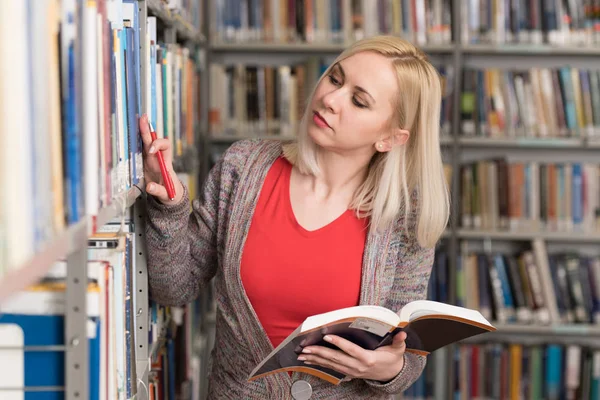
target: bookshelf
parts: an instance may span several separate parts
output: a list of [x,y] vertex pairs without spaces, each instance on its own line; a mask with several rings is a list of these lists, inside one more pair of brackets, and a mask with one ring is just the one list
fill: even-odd
[[[578,42],[577,33],[542,32],[546,25],[539,25],[541,19],[526,22],[532,26],[529,43],[514,43],[504,31],[492,32],[490,21],[479,21],[485,15],[467,2],[449,1],[443,3],[443,13],[451,19],[452,41],[443,44],[429,42],[420,46],[430,57],[434,65],[450,65],[454,69],[453,88],[450,100],[454,105],[449,116],[450,131],[440,139],[445,162],[452,166],[452,216],[447,230],[439,242],[448,254],[448,295],[452,303],[457,300],[457,268],[460,261],[462,244],[467,243],[474,248],[497,247],[509,252],[528,247],[541,241],[552,251],[583,248],[598,257],[597,247],[600,237],[600,231],[558,230],[540,230],[526,224],[514,229],[484,228],[464,228],[461,223],[461,166],[479,160],[502,158],[524,162],[534,159],[542,163],[555,159],[557,163],[576,162],[580,159],[597,165],[600,142],[594,134],[589,136],[573,134],[567,136],[511,135],[504,132],[499,135],[466,134],[462,128],[461,102],[464,82],[462,72],[466,69],[528,70],[535,68],[555,69],[567,66],[588,70],[597,70],[597,58],[600,53],[600,41],[597,34],[590,34],[586,43]],[[208,37],[208,65],[294,65],[300,64],[303,59],[318,58],[328,65],[345,47],[344,43],[319,40],[309,42],[296,37],[285,43],[272,37],[277,36],[276,29],[269,25],[275,33],[266,30],[262,32],[268,40],[259,40],[253,35],[240,42],[229,29],[236,29],[235,21],[218,19],[228,11],[209,7],[207,12],[214,16]],[[471,344],[483,342],[579,345],[600,350],[600,332],[598,327],[590,323],[560,324],[550,326],[497,323],[498,331],[464,343]],[[454,348],[449,348],[446,353],[436,354],[434,358],[435,380],[435,399],[454,399],[455,380],[461,369],[453,360]],[[277,138],[278,135],[258,133],[216,131],[209,127],[206,142],[207,158],[235,141],[250,137]],[[578,12],[566,9],[579,2],[568,5],[556,5],[555,13],[544,16],[561,22],[569,12]],[[352,20],[366,31],[374,27],[365,14]],[[465,18],[473,18],[481,25],[471,33]],[[331,24],[345,36],[349,34],[342,16],[342,26]],[[352,5],[360,3],[372,12],[378,5],[349,1]],[[342,0],[342,13],[348,10],[347,2]],[[594,125],[598,129],[598,117],[594,111]],[[414,39],[412,33],[404,30],[402,34]],[[409,7],[407,1],[399,1],[402,7]],[[507,10],[503,10],[507,19],[512,18]],[[378,23],[391,23],[383,18]],[[499,2],[494,7],[503,7]]]
[[[164,132],[169,128],[176,147],[174,164],[176,172],[194,189],[200,178],[196,159],[205,117],[198,111],[206,83],[202,60],[205,43],[203,8],[200,1],[180,3],[176,8],[162,0],[103,0],[92,2],[73,0],[51,0],[38,5],[36,0],[1,4],[2,24],[3,44],[10,42],[48,58],[36,59],[38,64],[49,69],[46,75],[24,52],[2,68],[9,76],[0,78],[0,87],[31,90],[31,102],[51,102],[52,109],[48,114],[18,115],[13,118],[41,119],[44,130],[34,132],[47,154],[51,137],[59,151],[51,156],[62,161],[61,189],[81,191],[81,200],[99,200],[97,210],[90,212],[72,200],[77,196],[68,190],[58,202],[61,211],[47,217],[62,223],[46,227],[46,237],[36,238],[23,261],[7,263],[4,235],[0,239],[0,326],[22,325],[21,344],[5,344],[12,338],[0,336],[0,357],[8,364],[18,352],[15,366],[23,365],[26,378],[0,379],[0,398],[22,398],[33,391],[70,400],[128,398],[145,400],[155,396],[153,385],[159,378],[155,363],[175,348],[175,334],[190,343],[190,361],[208,357],[206,346],[200,346],[203,332],[188,328],[192,320],[193,308],[174,310],[158,307],[149,301],[145,253],[145,183],[141,169],[141,147],[138,139],[137,118],[141,113],[151,113],[160,90],[153,88],[154,75],[149,34],[154,35],[165,56],[161,67],[173,75],[172,86],[164,86],[180,97],[160,97],[161,109],[160,119],[177,106],[165,121]],[[164,398],[192,398],[191,386],[206,390],[200,369],[188,370],[185,364],[178,376],[173,373],[173,382]],[[35,182],[34,188],[16,188],[15,194],[54,200],[56,195],[43,180]],[[30,302],[32,293],[46,294],[49,276],[61,289],[40,303]],[[0,225],[3,235],[5,213],[21,211],[30,202],[24,201],[20,209],[9,209],[4,198],[0,202]],[[9,171],[3,163],[0,179],[4,184],[9,173],[28,183],[27,171]],[[50,158],[36,154],[26,160],[37,168],[50,167]],[[122,324],[108,326],[108,310],[113,313],[121,306]],[[19,80],[12,76],[19,68],[30,73],[34,80],[44,73],[42,81]],[[27,344],[41,334],[56,340],[55,344]],[[122,283],[120,295],[100,283],[105,273],[112,290]],[[99,171],[97,180],[88,181],[84,172],[94,172]],[[1,101],[0,111],[7,121],[7,104]],[[21,128],[23,137],[29,136],[28,125],[14,125]],[[41,37],[52,51],[40,51]],[[105,249],[117,249],[120,255],[104,258],[111,251]],[[156,313],[166,315],[158,329]],[[25,104],[22,97],[11,95],[16,104]],[[17,37],[6,34],[18,25]],[[39,83],[47,81],[57,85],[49,88]],[[3,85],[10,79],[17,83],[12,86]],[[209,306],[201,304],[197,309],[201,312]],[[56,365],[64,365],[64,371],[56,371]],[[112,324],[120,317],[110,314]],[[171,311],[179,316],[176,322],[171,317]],[[58,85],[59,78],[71,84]],[[88,160],[97,160],[92,170]],[[16,149],[9,146],[3,156]],[[58,69],[60,56],[64,69]],[[109,356],[115,364],[107,365]],[[85,147],[96,143],[98,148]]]

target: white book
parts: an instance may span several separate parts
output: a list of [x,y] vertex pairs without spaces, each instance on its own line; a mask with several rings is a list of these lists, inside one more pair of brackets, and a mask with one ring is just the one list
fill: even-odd
[[[155,80],[156,78],[155,86],[156,92],[157,120],[153,122],[155,125],[156,132],[158,138],[164,138],[164,126],[163,95],[163,83],[162,64],[162,60],[157,59],[154,67],[155,69]],[[157,44],[157,51],[160,47]],[[157,53],[158,56],[158,50]]]
[[82,158],[85,208],[85,214],[89,216],[97,216],[99,208],[99,161],[98,102],[97,55],[97,10],[94,2],[86,2],[83,12],[82,28],[83,32],[82,50],[83,96],[83,130],[82,134],[83,142],[83,154]]
[[21,327],[17,324],[8,324],[4,323],[0,325],[0,359],[2,359],[2,363],[0,363],[0,390],[3,400],[24,400],[25,394],[23,390],[5,390],[11,388],[22,388],[25,386],[24,375],[25,370],[24,355],[24,333]]
[[105,97],[109,94],[104,92],[104,77],[105,79],[104,62],[105,58],[103,40],[104,32],[102,15],[97,14],[97,52],[96,67],[98,94],[98,112],[97,110],[98,125],[99,173],[99,206],[103,207],[108,204],[108,192],[106,182],[106,172],[107,158],[105,142],[106,138],[109,133],[108,126],[106,126],[105,113]]
[[16,268],[26,261],[32,254],[34,237],[33,226],[32,163],[31,122],[34,118],[30,114],[31,103],[29,73],[30,60],[28,56],[29,46],[23,45],[23,41],[14,38],[28,38],[27,30],[30,23],[27,18],[28,3],[24,1],[0,1],[0,46],[5,56],[0,58],[0,98],[6,99],[0,101],[0,129],[3,141],[0,151],[2,182],[4,189],[2,196],[2,225],[4,229],[6,256],[1,268]]

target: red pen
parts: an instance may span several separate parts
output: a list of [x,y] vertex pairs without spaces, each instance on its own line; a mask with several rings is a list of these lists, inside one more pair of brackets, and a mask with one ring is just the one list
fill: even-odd
[[[168,196],[170,200],[175,200],[175,189],[174,184],[168,171],[161,151],[157,151],[156,154],[158,158],[159,163],[165,187],[167,191]],[[151,135],[153,142],[157,139],[156,133],[150,121],[148,121]]]

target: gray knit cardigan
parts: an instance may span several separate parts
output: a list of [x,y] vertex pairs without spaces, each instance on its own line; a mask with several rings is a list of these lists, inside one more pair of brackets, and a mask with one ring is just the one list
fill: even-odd
[[[250,372],[273,348],[245,293],[240,276],[240,263],[245,241],[263,182],[271,165],[282,152],[282,144],[276,141],[244,140],[233,144],[211,171],[199,198],[193,200],[191,212],[186,187],[183,201],[176,205],[163,205],[148,195],[147,241],[149,284],[152,298],[162,305],[183,305],[195,299],[211,279],[215,279],[215,299],[217,307],[215,345],[211,355],[209,382],[209,399],[292,399],[290,389],[294,381],[301,379],[308,381],[314,390],[311,399],[390,399],[410,386],[422,372],[426,361],[423,356],[406,353],[403,370],[391,381],[384,383],[369,380],[355,379],[335,385],[303,373],[279,373],[248,383],[247,379]],[[365,247],[361,281],[360,304],[380,305],[396,311],[410,301],[425,298],[435,250],[421,248],[416,240],[413,214],[405,230],[401,221],[384,231],[369,233]]]

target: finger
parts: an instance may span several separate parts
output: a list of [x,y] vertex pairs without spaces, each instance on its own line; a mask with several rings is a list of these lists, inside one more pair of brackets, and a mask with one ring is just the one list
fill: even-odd
[[330,365],[334,365],[343,366],[349,369],[355,369],[359,367],[359,361],[351,356],[342,351],[320,346],[311,346],[304,349],[302,354],[300,355],[299,359],[303,358],[307,361],[321,363],[326,362]]
[[148,118],[146,114],[145,114],[140,118],[139,119],[139,124],[140,134],[144,147],[144,148],[147,152],[152,142],[149,125],[148,122]]
[[153,182],[151,182],[146,185],[146,192],[151,195],[157,198],[161,203],[166,204],[171,201],[168,196],[166,189],[164,186]]
[[402,331],[401,332],[394,336],[392,346],[399,349],[400,348],[404,348],[406,344],[405,343],[407,336],[406,332]]
[[156,153],[158,151],[165,151],[170,150],[170,140],[165,138],[157,138],[157,139],[151,142],[151,147],[150,145],[149,153],[152,154]]
[[351,375],[352,369],[345,365],[316,355],[312,355],[308,357],[304,363],[310,365],[318,365],[326,368],[331,369],[346,375]]
[[368,351],[354,343],[343,338],[339,336],[333,335],[325,335],[324,340],[334,345],[344,352],[354,358],[361,360],[365,359]]

